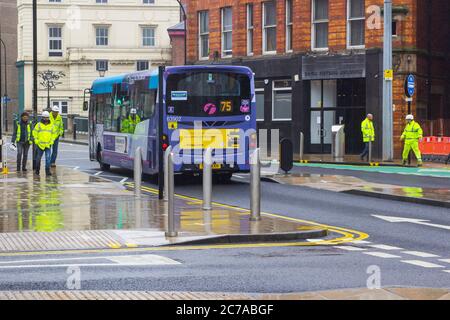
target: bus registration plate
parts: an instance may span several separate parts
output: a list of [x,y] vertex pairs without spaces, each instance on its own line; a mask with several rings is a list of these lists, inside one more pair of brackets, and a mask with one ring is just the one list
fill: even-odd
[[[221,164],[213,163],[212,165],[212,169],[219,169],[221,168]],[[199,169],[203,170],[203,163],[200,163],[199,165]]]

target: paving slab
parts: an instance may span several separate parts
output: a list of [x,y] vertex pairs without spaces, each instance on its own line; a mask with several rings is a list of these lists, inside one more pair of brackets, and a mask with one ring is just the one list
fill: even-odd
[[195,243],[220,243],[298,240],[326,236],[327,232],[323,227],[265,214],[260,222],[250,222],[248,210],[214,205],[212,210],[206,211],[202,210],[200,201],[180,196],[175,197],[175,224],[179,236],[169,238],[164,235],[167,228],[167,202],[159,200],[153,192],[143,192],[142,198],[137,198],[125,185],[65,167],[57,167],[49,178],[43,172],[38,176],[28,173],[12,173],[0,177],[0,195],[2,199],[0,206],[0,252],[110,248],[132,248],[144,246],[154,246]]

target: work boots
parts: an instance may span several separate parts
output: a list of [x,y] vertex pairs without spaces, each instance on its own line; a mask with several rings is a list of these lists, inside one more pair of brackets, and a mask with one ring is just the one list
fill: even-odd
[[52,175],[49,169],[46,169],[46,176],[52,176]]

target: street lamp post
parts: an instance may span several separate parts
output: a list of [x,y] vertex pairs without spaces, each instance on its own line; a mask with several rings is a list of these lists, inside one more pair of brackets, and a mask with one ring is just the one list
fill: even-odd
[[[7,88],[8,88],[7,83],[7,57],[6,46],[4,42],[1,38],[1,27],[0,30],[0,42],[3,47],[4,51],[4,57],[3,55],[4,61],[4,78],[5,84],[4,89],[4,93],[3,98],[4,96],[3,104],[4,102],[4,108],[5,112],[4,113],[5,117],[4,121],[5,125],[5,130],[8,131],[7,112],[8,97]],[[0,65],[1,63],[1,58],[0,60]],[[1,85],[1,80],[0,82],[0,87]],[[1,93],[0,96],[1,98]]]
[[181,2],[181,0],[176,0],[180,6],[181,9],[183,13],[184,29],[184,63],[186,66],[187,62],[187,17],[186,12],[184,6]]
[[[37,120],[37,0],[32,0],[32,10],[33,32],[32,36],[33,42],[33,95],[32,99],[33,113],[33,128]],[[35,158],[36,144],[33,143],[32,157],[33,169],[34,171],[36,165]]]
[[384,31],[383,54],[383,69],[384,73],[383,78],[383,106],[382,110],[383,124],[383,140],[382,156],[384,161],[393,161],[393,112],[392,85],[393,81],[392,62],[392,0],[384,0]]

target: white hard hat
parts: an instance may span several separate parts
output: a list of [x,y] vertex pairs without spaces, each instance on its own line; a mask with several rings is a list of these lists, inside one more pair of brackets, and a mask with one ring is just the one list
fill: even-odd
[[48,111],[43,111],[41,115],[43,118],[49,118],[50,116],[50,115]]
[[137,114],[137,110],[135,108],[131,108],[130,113],[131,114]]
[[59,112],[60,110],[58,106],[53,106],[52,109],[53,112]]
[[412,114],[408,114],[406,117],[406,120],[414,120],[414,116]]

